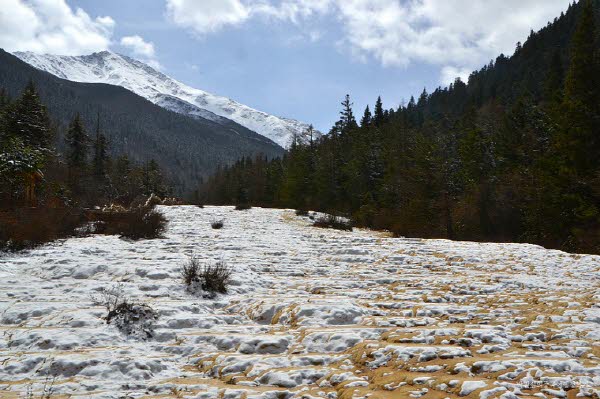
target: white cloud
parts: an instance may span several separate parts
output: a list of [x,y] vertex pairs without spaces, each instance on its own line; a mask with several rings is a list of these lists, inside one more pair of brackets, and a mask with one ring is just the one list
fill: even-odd
[[196,33],[202,35],[217,31],[229,26],[239,25],[253,17],[267,17],[299,23],[301,19],[305,19],[313,15],[324,14],[329,11],[333,0],[283,0],[276,6],[267,0],[166,0],[167,15],[175,24],[187,28]]
[[127,36],[121,38],[120,42],[121,46],[129,49],[132,55],[153,68],[158,70],[162,70],[164,68],[162,66],[156,58],[155,48],[153,43],[145,41],[141,36],[137,35]]
[[93,19],[84,11],[79,8],[74,11],[66,4],[65,0],[0,0],[0,46],[8,51],[27,51],[71,55],[87,54],[94,51],[105,50],[109,48],[115,21],[110,17],[104,16]]
[[448,85],[456,80],[456,78],[460,78],[463,82],[467,82],[469,75],[473,72],[473,68],[465,67],[467,68],[459,68],[452,66],[445,66],[441,68],[440,77],[440,82],[445,85]]
[[245,21],[250,15],[249,9],[239,0],[167,0],[167,12],[170,18],[177,24],[184,27],[189,28],[198,33],[202,34],[216,31],[227,25],[236,25]]
[[142,57],[151,58],[155,58],[155,53],[154,44],[151,42],[146,42],[143,38],[138,35],[128,36],[122,38],[120,42],[122,46],[130,48],[134,55]]
[[277,0],[171,0],[167,0],[168,13],[175,23],[201,34],[213,32],[230,25],[239,25],[253,17],[275,18],[302,25],[313,17],[328,15],[334,18],[343,26],[344,35],[338,47],[360,60],[375,59],[385,66],[405,66],[417,61],[440,66],[441,72],[440,81],[447,83],[453,80],[452,74],[463,77],[471,70],[480,66],[501,53],[512,54],[517,41],[524,41],[531,29],[537,30],[568,7],[570,0],[491,0],[474,2],[470,0]]
[[332,8],[330,7],[334,4],[334,0],[283,0],[277,6],[263,1],[248,1],[246,5],[253,15],[259,15],[278,18],[279,19],[288,20],[294,23],[299,23],[303,20],[316,15],[320,15],[328,13]]
[[569,0],[490,0],[483,2],[474,2],[467,0],[423,0],[404,2],[393,0],[339,0],[337,5],[346,33],[346,41],[355,53],[371,56],[380,61],[383,65],[400,66],[415,62],[422,62],[442,66],[441,81],[447,84],[454,79],[451,75],[463,77],[471,70],[480,66],[501,53],[512,54],[517,41],[524,41],[531,29],[537,30],[563,11],[569,5]]
[[[39,53],[47,53],[67,55],[80,55],[109,49],[112,44],[112,39],[115,22],[110,16],[101,16],[93,19],[81,8],[73,9],[63,0],[0,0],[0,47],[8,51],[31,51]],[[157,60],[153,43],[147,42],[141,37],[137,35],[122,37],[120,44],[130,50],[132,54],[156,69],[162,69]]]

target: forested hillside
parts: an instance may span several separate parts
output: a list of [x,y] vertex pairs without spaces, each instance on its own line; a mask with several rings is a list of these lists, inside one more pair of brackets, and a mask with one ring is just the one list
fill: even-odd
[[[7,210],[9,219],[19,213],[19,209],[35,208],[44,213],[56,208],[70,209],[115,204],[128,206],[137,197],[154,195],[165,196],[172,194],[172,189],[164,178],[159,166],[154,159],[139,165],[124,154],[115,158],[110,156],[108,139],[101,127],[99,117],[93,129],[86,129],[79,114],[74,116],[60,140],[57,136],[56,127],[52,125],[52,116],[41,100],[34,83],[30,82],[23,90],[20,96],[14,99],[9,98],[4,89],[0,89],[0,215]],[[56,150],[58,144],[64,149],[60,152]],[[4,227],[0,216],[0,229]]]
[[517,45],[514,56],[502,55],[469,77],[468,83],[457,80],[447,88],[439,88],[430,94],[426,92],[397,109],[385,110],[379,98],[372,112],[368,107],[362,116],[355,117],[349,96],[345,99],[339,120],[326,137],[306,145],[297,142],[282,159],[244,158],[233,167],[220,170],[203,188],[207,201],[217,204],[247,202],[257,205],[319,210],[351,216],[358,225],[391,230],[398,235],[422,237],[445,237],[453,239],[531,242],[572,251],[600,253],[600,52],[599,40],[600,0],[579,1],[544,28]]
[[131,160],[142,163],[155,159],[165,172],[178,194],[189,193],[199,180],[214,172],[218,165],[226,165],[241,157],[263,154],[269,157],[281,155],[283,150],[273,142],[233,122],[226,126],[201,118],[192,118],[166,110],[121,87],[102,84],[86,84],[67,81],[36,69],[10,54],[0,50],[0,88],[4,88],[9,98],[18,98],[30,80],[34,83],[43,104],[47,105],[49,114],[55,126],[56,140],[59,151],[64,151],[64,135],[69,124],[76,114],[80,114],[82,125],[90,131],[94,130],[99,116],[102,129],[109,142],[109,150],[112,156],[128,155]]

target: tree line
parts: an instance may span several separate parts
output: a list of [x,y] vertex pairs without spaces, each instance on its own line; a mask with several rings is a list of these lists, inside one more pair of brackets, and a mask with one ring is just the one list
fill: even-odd
[[222,168],[202,186],[201,191],[206,201],[213,204],[249,203],[260,206],[318,210],[352,217],[357,225],[380,229],[388,229],[400,236],[435,237],[455,239],[528,242],[571,251],[600,253],[600,55],[597,25],[600,5],[597,0],[573,3],[566,12],[538,32],[532,32],[526,42],[517,44],[514,56],[501,56],[469,77],[468,84],[458,79],[448,87],[423,94],[396,109],[385,109],[379,97],[372,111],[368,106],[359,119],[355,116],[349,95],[343,100],[339,119],[327,135],[316,141],[294,143],[283,157],[271,160],[262,157],[242,159],[230,167]]
[[13,100],[7,95],[5,90],[0,90],[0,209],[13,209],[23,207],[54,207],[102,205],[112,203],[127,205],[138,196],[151,194],[166,195],[171,191],[155,161],[139,164],[132,162],[125,154],[114,158],[109,155],[109,142],[101,127],[101,116],[98,115],[96,126],[89,131],[77,113],[63,134],[58,134],[59,127],[55,124],[41,100],[34,84],[30,82],[19,97]]

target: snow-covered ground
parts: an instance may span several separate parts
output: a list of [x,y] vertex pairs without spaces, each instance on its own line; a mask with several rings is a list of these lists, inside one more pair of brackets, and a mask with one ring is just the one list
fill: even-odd
[[[55,378],[53,397],[118,398],[412,398],[597,398],[600,387],[600,257],[567,254],[530,245],[469,243],[440,240],[396,239],[371,231],[343,232],[310,228],[308,219],[295,216],[292,211],[256,209],[241,212],[225,207],[160,207],[171,221],[165,239],[130,242],[111,236],[76,238],[48,245],[25,254],[0,257],[0,398],[14,398],[43,389],[44,381]],[[150,305],[159,312],[154,338],[146,341],[127,337],[102,319],[107,312],[91,299],[102,287],[111,288],[120,283],[130,296]],[[229,294],[205,300],[188,294],[180,282],[179,269],[190,253],[208,262],[224,259],[234,270],[234,283]],[[220,218],[226,220],[223,230],[212,230],[209,221]]]

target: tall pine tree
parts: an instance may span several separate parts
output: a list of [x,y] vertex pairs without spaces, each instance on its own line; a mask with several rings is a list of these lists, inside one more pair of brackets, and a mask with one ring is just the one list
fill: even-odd
[[373,124],[377,127],[380,127],[384,122],[384,112],[381,98],[380,95],[377,99],[374,110],[373,120]]
[[96,132],[95,137],[93,145],[94,149],[94,153],[92,163],[94,175],[97,179],[102,179],[106,176],[107,170],[106,171],[109,157],[108,156],[108,142],[105,135],[101,132],[100,125],[100,116],[99,113],[97,119]]
[[596,46],[596,31],[594,13],[592,1],[586,0],[577,29],[574,34],[571,45],[571,62],[565,81],[563,113],[563,133],[560,144],[560,150],[565,152],[569,162],[575,168],[575,172],[579,175],[585,175],[592,172],[600,151],[600,68]]
[[65,138],[67,148],[67,152],[66,156],[68,165],[71,170],[82,174],[86,166],[88,151],[89,138],[84,127],[79,114],[77,114],[71,123]]
[[34,83],[30,81],[23,92],[21,96],[8,110],[6,129],[8,135],[13,136],[17,136],[27,146],[38,149],[45,149],[49,148],[52,138],[49,117],[46,107],[42,103],[35,87]]
[[340,112],[341,117],[339,123],[340,121],[340,133],[344,134],[350,132],[358,127],[356,120],[353,113],[352,107],[353,105],[350,100],[350,96],[347,94],[344,100],[341,104],[343,108]]
[[371,124],[372,119],[372,115],[368,105],[367,105],[364,112],[362,119],[361,118],[360,126],[364,128],[367,127],[369,127]]

